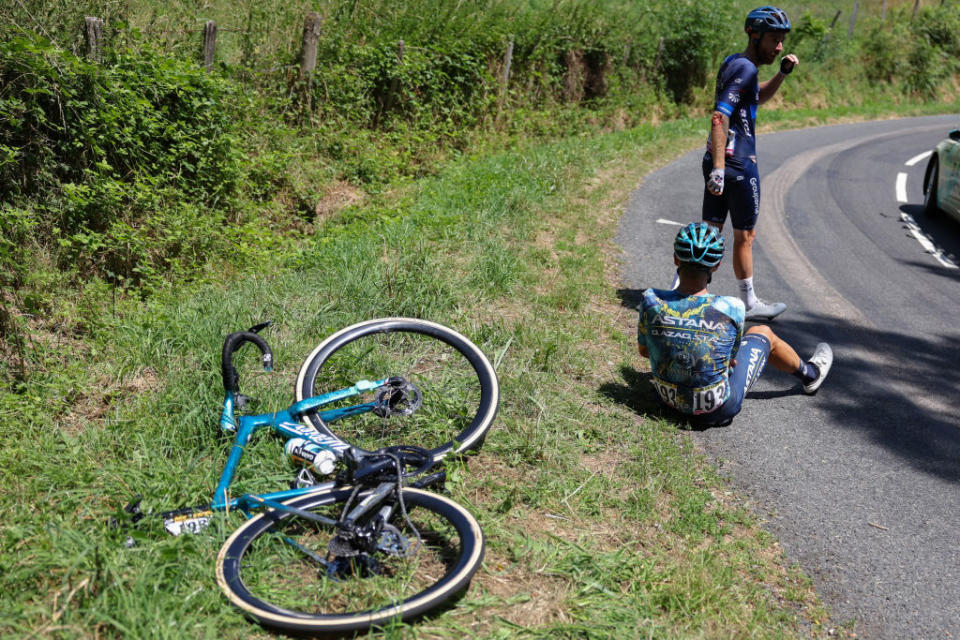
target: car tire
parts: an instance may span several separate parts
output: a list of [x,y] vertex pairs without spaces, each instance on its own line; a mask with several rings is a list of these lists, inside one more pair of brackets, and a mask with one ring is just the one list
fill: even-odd
[[925,215],[933,217],[939,215],[940,212],[937,203],[937,197],[939,174],[939,165],[938,158],[935,154],[931,159],[927,169],[924,185],[924,195],[923,210]]

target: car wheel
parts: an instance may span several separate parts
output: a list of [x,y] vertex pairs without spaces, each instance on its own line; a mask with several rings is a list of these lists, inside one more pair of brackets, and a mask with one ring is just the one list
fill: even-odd
[[934,216],[939,214],[939,209],[937,204],[938,176],[939,170],[938,163],[938,159],[935,154],[931,160],[927,172],[927,178],[925,184],[923,209],[925,214],[929,216]]

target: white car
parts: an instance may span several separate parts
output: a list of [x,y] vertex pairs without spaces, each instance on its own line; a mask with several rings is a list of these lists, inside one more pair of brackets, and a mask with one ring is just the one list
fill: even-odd
[[948,138],[940,142],[934,149],[928,163],[923,182],[924,202],[924,212],[929,215],[933,215],[943,212],[960,221],[960,129],[954,129],[948,134]]

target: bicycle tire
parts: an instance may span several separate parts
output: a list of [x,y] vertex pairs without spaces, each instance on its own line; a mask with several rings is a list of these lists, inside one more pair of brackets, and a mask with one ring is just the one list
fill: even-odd
[[436,462],[449,454],[478,449],[496,417],[499,401],[499,384],[492,365],[482,351],[463,335],[445,326],[425,320],[406,318],[383,318],[360,322],[336,332],[316,347],[301,366],[295,386],[296,400],[300,400],[353,384],[360,379],[379,379],[392,376],[401,376],[416,384],[423,394],[422,406],[411,416],[380,418],[371,413],[352,417],[328,424],[316,414],[309,414],[303,418],[320,431],[366,451],[397,444],[414,444],[427,449]]
[[[314,535],[321,546],[311,545],[315,551],[320,550],[336,530],[287,512],[267,511],[244,522],[225,542],[217,557],[216,574],[218,583],[232,603],[264,626],[294,632],[318,634],[339,634],[379,627],[396,620],[407,621],[439,606],[465,589],[482,562],[484,551],[483,534],[476,520],[464,507],[445,497],[419,489],[403,488],[403,499],[409,514],[419,529],[423,543],[411,559],[380,553],[396,574],[332,579],[303,553],[283,540],[292,535],[303,545]],[[320,513],[337,512],[352,493],[350,488],[298,498],[285,502],[291,506]],[[403,516],[397,512],[390,522],[405,527]],[[382,593],[393,588],[404,589],[410,593]],[[393,563],[416,563],[414,567],[399,567]]]

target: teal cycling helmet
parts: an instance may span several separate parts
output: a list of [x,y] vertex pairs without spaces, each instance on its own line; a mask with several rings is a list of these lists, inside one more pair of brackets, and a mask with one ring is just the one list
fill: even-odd
[[709,270],[720,264],[724,253],[724,240],[716,228],[704,222],[686,224],[675,237],[674,248],[674,254],[679,261],[704,270]]
[[745,31],[749,34],[754,33],[761,34],[768,32],[779,32],[786,33],[790,31],[792,27],[789,19],[786,13],[781,9],[771,6],[764,6],[755,9],[748,14],[745,23]]

